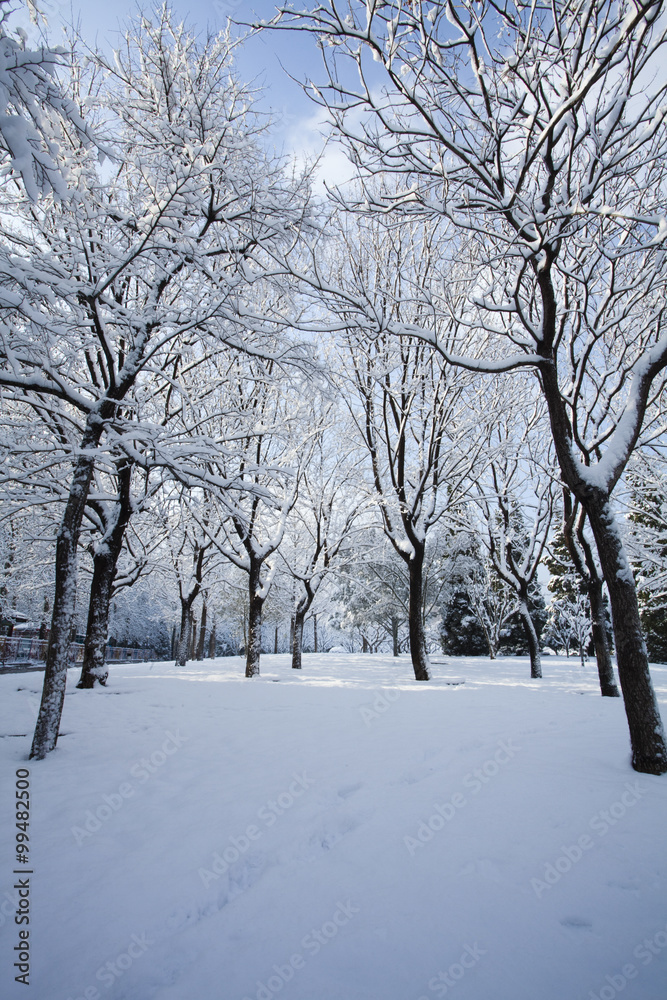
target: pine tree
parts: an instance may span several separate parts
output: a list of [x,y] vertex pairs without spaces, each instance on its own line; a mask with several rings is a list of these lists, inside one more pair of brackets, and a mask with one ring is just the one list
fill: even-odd
[[628,478],[630,487],[630,533],[629,546],[631,553],[631,560],[637,581],[640,616],[649,657],[652,661],[667,662],[667,499],[665,495],[666,477],[653,469],[638,466]]

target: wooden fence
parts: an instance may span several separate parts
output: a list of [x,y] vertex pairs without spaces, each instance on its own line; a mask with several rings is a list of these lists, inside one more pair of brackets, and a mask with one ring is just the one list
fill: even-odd
[[[3,666],[9,663],[39,663],[45,661],[48,641],[35,638],[19,637],[0,637],[0,662]],[[106,662],[137,662],[155,660],[155,650],[129,647],[108,646],[106,648]],[[70,659],[72,664],[83,662],[84,647],[83,643],[72,643],[70,649]]]

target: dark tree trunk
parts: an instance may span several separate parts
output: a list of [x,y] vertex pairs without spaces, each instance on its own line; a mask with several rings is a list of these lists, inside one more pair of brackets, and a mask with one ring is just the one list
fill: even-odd
[[208,646],[208,657],[211,659],[215,658],[216,650],[216,631],[215,620],[210,631]]
[[394,615],[391,619],[392,640],[393,652],[393,656],[398,658],[399,654],[399,619]]
[[42,696],[30,756],[34,759],[42,759],[56,746],[65,693],[70,648],[75,614],[77,583],[77,552],[81,526],[94,469],[94,453],[100,441],[105,413],[89,419],[81,443],[80,455],[76,463],[66,506],[56,540],[54,601]]
[[108,637],[109,612],[114,580],[126,530],[132,513],[131,495],[130,491],[132,469],[130,465],[124,465],[118,469],[119,483],[119,493],[115,512],[115,521],[107,530],[94,556],[83,664],[77,688],[82,689],[91,689],[98,683],[105,686],[108,676],[106,664],[106,645]]
[[541,653],[539,645],[539,641],[529,609],[527,599],[523,594],[520,598],[520,605],[519,614],[521,619],[529,650],[531,669],[531,679],[537,679],[542,678],[541,657]]
[[261,570],[261,564],[252,559],[249,574],[249,612],[248,635],[246,654],[246,668],[245,675],[247,679],[260,675],[261,638],[262,632],[262,615],[264,599],[260,594],[261,584],[260,576]]
[[302,669],[302,651],[303,641],[304,621],[306,613],[306,609],[298,608],[294,617],[294,636],[292,656],[292,669]]
[[109,613],[113,582],[120,549],[115,554],[107,543],[102,543],[102,550],[95,553],[93,574],[91,585],[83,664],[77,688],[82,689],[91,689],[98,683],[105,686],[108,676],[108,669],[106,665],[106,646],[108,635]]
[[409,571],[409,633],[411,658],[416,680],[421,681],[426,681],[430,679],[429,666],[422,615],[423,597],[423,566],[424,552],[422,547],[421,551],[415,549],[415,553],[408,563]]
[[[602,570],[610,597],[619,676],[630,733],[633,768],[639,772],[660,774],[667,773],[667,744],[648,665],[648,657],[641,627],[635,583],[624,551],[607,492],[595,488],[582,479],[573,456],[572,430],[559,388],[557,370],[553,356],[550,352],[540,369],[543,390],[548,407],[553,437],[564,482],[580,502],[588,517],[594,536]],[[550,275],[544,267],[538,275],[544,309],[543,328],[551,332],[551,344],[555,335],[555,297]]]
[[196,659],[201,662],[204,658],[205,644],[207,620],[207,606],[205,600],[203,604],[199,632],[199,638],[197,646]]
[[[309,581],[304,581],[305,592],[302,596],[297,604],[293,621],[294,625],[294,629],[292,655],[292,667],[295,669],[301,669],[302,665],[302,658],[303,638],[305,618],[312,605],[315,598],[315,593]],[[314,626],[316,639],[316,623]]]
[[186,599],[181,598],[181,622],[179,638],[177,646],[176,663],[180,666],[185,666],[187,662],[190,652],[193,621],[192,606],[194,601],[194,597],[190,597]]
[[[577,517],[577,511],[573,508],[570,490],[565,489],[563,495],[564,511],[565,515],[563,529],[566,546],[576,570],[582,581],[589,599],[593,641],[602,696],[621,697],[616,685],[611,655],[611,643],[603,598],[603,580],[600,576],[592,551],[585,534],[585,511]],[[576,532],[577,546],[574,536],[575,518],[578,522]]]
[[612,511],[608,502],[590,505],[587,510],[609,594],[612,613],[619,675],[631,737],[633,769],[645,773],[662,774],[667,772],[667,750],[662,722],[649,671],[648,658],[641,625],[635,583]]
[[610,646],[610,641],[603,597],[603,580],[596,575],[595,579],[588,579],[586,589],[589,599],[591,615],[592,637],[598,671],[601,695],[608,697],[620,697],[620,693],[616,684]]
[[603,597],[603,581],[598,579],[588,583],[586,589],[589,598],[591,613],[592,639],[595,653],[600,686],[601,695],[608,697],[620,697],[620,693],[616,684],[610,646],[610,642]]
[[190,643],[188,659],[194,660],[196,656],[197,640],[197,621],[193,614],[191,624]]
[[313,630],[314,652],[318,654],[318,643],[317,620],[317,616],[313,614]]
[[278,654],[279,640],[279,628],[277,624],[274,631],[274,654]]
[[176,659],[177,653],[177,647],[176,626],[172,627],[171,646],[171,658]]

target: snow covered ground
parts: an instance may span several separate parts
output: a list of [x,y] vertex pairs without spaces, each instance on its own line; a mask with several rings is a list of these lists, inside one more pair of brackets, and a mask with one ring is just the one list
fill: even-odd
[[[346,1000],[592,1000],[662,1000],[667,994],[667,779],[631,771],[622,701],[599,697],[593,663],[583,670],[575,659],[544,658],[545,680],[530,681],[527,659],[448,659],[428,685],[413,682],[408,657],[305,654],[302,673],[291,671],[287,656],[263,656],[261,678],[247,681],[238,657],[178,667],[166,663],[113,665],[109,687],[88,693],[74,689],[78,671],[71,671],[59,747],[42,762],[26,762],[41,686],[41,674],[0,676],[2,783],[0,880],[0,977],[4,996],[49,1000]],[[14,981],[18,934],[14,867],[14,788],[16,768],[30,770],[30,988]],[[654,667],[653,675],[665,716],[667,667]]]

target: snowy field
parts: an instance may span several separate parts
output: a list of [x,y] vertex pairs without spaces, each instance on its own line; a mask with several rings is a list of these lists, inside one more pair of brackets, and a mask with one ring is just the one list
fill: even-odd
[[[599,697],[594,664],[547,656],[544,681],[530,681],[527,659],[456,659],[436,665],[431,684],[415,683],[407,656],[306,654],[301,674],[291,670],[287,656],[263,656],[261,678],[247,681],[239,657],[175,667],[170,663],[114,665],[107,689],[76,691],[77,670],[70,673],[59,748],[42,762],[26,762],[43,677],[37,673],[0,677],[3,786],[0,955],[3,996],[51,1000],[343,1000],[592,1000],[662,1000],[667,994],[667,778],[633,773],[622,702]],[[29,767],[31,788],[30,987],[15,983],[14,800],[15,770]],[[664,713],[667,696],[667,666],[652,670]]]

